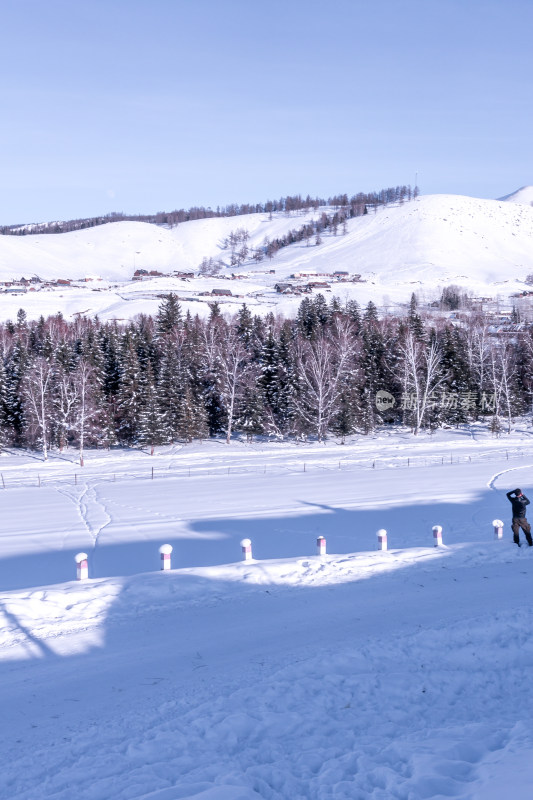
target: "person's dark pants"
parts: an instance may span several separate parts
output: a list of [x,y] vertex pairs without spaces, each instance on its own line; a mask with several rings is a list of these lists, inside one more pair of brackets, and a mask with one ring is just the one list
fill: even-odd
[[533,546],[533,540],[531,534],[531,527],[529,523],[525,517],[512,517],[512,523],[511,527],[513,534],[513,540],[515,544],[519,544],[519,531],[521,528],[529,545],[529,546]]

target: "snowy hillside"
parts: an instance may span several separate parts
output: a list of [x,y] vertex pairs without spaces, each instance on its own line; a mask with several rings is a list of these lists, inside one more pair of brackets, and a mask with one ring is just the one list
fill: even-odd
[[514,192],[499,199],[503,201],[513,202],[530,206],[533,205],[533,186],[525,186]]
[[[473,430],[413,438],[398,433],[339,445],[221,445],[214,442],[162,449],[153,457],[140,451],[92,452],[83,474],[68,451],[46,463],[5,452],[0,458],[4,534],[0,540],[0,767],[0,797],[12,800],[328,800],[398,799],[529,800],[533,778],[533,703],[528,679],[533,665],[531,590],[533,552],[509,542],[507,490],[518,485],[530,494],[533,449],[528,428],[502,441]],[[81,550],[88,552],[90,579],[76,583],[73,555]],[[158,547],[163,541],[174,544],[172,571],[160,573]],[[250,537],[255,561],[241,561],[241,538]],[[376,530],[388,529],[389,551],[377,552]],[[494,540],[492,519],[505,518],[504,539]],[[444,546],[433,547],[432,525],[443,525]],[[328,555],[316,556],[316,536],[326,536]]]
[[[314,272],[331,275],[336,269],[361,276],[361,282],[332,283],[331,293],[365,302],[406,301],[413,290],[432,300],[445,284],[459,284],[477,295],[505,298],[524,287],[523,279],[533,271],[533,208],[520,203],[476,199],[451,195],[432,195],[395,207],[388,207],[348,221],[345,232],[325,230],[318,245],[313,238],[281,248],[272,260],[266,258],[258,264],[250,257],[238,267],[230,267],[231,252],[227,240],[233,231],[246,230],[249,253],[318,217],[322,211],[299,214],[260,214],[186,222],[170,230],[146,223],[117,222],[73,233],[0,237],[0,281],[36,275],[43,279],[98,277],[103,279],[44,293],[11,296],[0,293],[0,317],[10,317],[22,305],[31,317],[60,310],[68,317],[78,312],[109,317],[129,318],[140,311],[155,312],[161,294],[173,290],[193,313],[208,314],[208,301],[200,295],[215,288],[229,289],[234,297],[225,301],[233,311],[244,300],[261,314],[276,309],[292,314],[301,300],[276,294],[275,284],[297,272]],[[134,269],[157,270],[168,275],[174,271],[196,271],[203,258],[225,263],[218,277],[183,280],[167,277],[131,283]],[[237,281],[227,281],[234,271],[244,275]]]

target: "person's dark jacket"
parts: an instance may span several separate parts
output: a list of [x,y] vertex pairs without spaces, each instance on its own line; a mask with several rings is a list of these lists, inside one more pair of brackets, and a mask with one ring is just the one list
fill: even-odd
[[526,515],[526,506],[530,504],[530,502],[525,495],[515,496],[510,495],[514,495],[514,491],[512,491],[507,493],[507,497],[512,505],[512,511],[513,517],[520,518],[524,518]]

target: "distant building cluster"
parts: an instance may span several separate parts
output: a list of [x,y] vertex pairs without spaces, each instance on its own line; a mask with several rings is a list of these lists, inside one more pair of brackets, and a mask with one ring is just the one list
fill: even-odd
[[180,272],[164,273],[157,270],[136,269],[131,280],[138,281],[154,277],[171,277],[185,280],[194,278],[194,272]]
[[[337,270],[332,273],[319,273],[315,271],[300,271],[292,274],[289,281],[280,282],[275,285],[276,292],[283,294],[293,294],[298,295],[312,292],[314,290],[326,290],[331,288],[331,283],[348,282],[361,282],[361,274],[351,274],[346,271]],[[290,281],[300,281],[306,278],[314,278],[306,283],[295,283]],[[329,281],[318,280],[318,278],[327,278]]]
[[67,286],[71,284],[71,279],[59,279],[51,281],[42,281],[38,276],[34,276],[28,279],[22,276],[19,280],[5,281],[0,282],[0,286],[2,286],[4,293],[17,294],[25,293],[29,291],[33,292],[44,288],[61,287]]
[[[276,293],[286,295],[298,295],[311,294],[314,290],[321,291],[331,290],[332,284],[343,282],[358,282],[362,280],[360,274],[351,274],[343,269],[327,273],[308,270],[295,272],[286,280],[277,282],[272,288]],[[22,277],[20,279],[0,282],[0,292],[16,295],[45,289],[49,290],[74,286],[94,281],[102,281],[102,278],[86,277],[77,279],[59,278],[52,280],[43,280],[36,275],[30,278]],[[159,269],[136,268],[130,280],[135,282],[157,278],[169,278],[189,281],[195,278],[214,278],[191,271],[174,270],[167,273]],[[229,289],[216,287],[203,291],[192,291],[190,296],[181,299],[194,300],[210,297],[217,298],[241,298],[245,296]],[[259,271],[236,273],[215,276],[218,281],[234,281],[253,280],[258,274],[275,275],[276,269],[266,269]],[[101,287],[91,289],[95,291],[102,291]],[[253,296],[260,296],[256,291]]]

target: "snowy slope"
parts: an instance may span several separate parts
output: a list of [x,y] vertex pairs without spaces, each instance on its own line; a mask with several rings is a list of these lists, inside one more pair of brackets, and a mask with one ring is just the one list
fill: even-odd
[[[504,492],[518,484],[530,493],[533,446],[527,429],[503,441],[487,438],[480,429],[416,438],[398,434],[355,441],[342,448],[332,443],[289,447],[214,443],[162,449],[154,458],[142,452],[92,453],[82,476],[72,453],[48,462],[2,454],[4,534],[0,538],[0,707],[0,797],[15,800],[327,800],[400,799],[527,800],[533,779],[533,708],[528,678],[533,664],[532,611],[528,602],[533,572],[533,552],[510,544],[507,523],[503,541],[493,539],[492,519],[510,512]],[[83,583],[72,582],[73,554],[82,548],[88,552],[92,579]],[[174,543],[172,572],[159,573],[157,548],[163,540]],[[252,539],[256,561],[241,563],[239,540],[246,535]],[[388,528],[390,551],[376,552],[376,529]],[[431,525],[444,527],[444,548],[432,547]],[[330,556],[315,556],[316,535],[326,535]]]
[[533,186],[525,186],[510,194],[500,198],[503,201],[513,202],[530,206],[533,205]]
[[[208,304],[198,294],[216,287],[228,288],[241,299],[227,301],[235,308],[245,299],[261,314],[275,309],[291,314],[300,300],[275,294],[274,284],[295,272],[310,271],[330,274],[337,269],[362,275],[363,283],[333,284],[332,293],[366,302],[371,298],[380,305],[386,296],[394,302],[407,300],[413,290],[432,300],[444,285],[455,283],[478,295],[504,298],[525,287],[524,278],[533,271],[533,208],[515,202],[491,201],[451,195],[433,195],[350,220],[345,234],[323,233],[321,245],[303,242],[281,249],[273,259],[256,264],[251,259],[239,268],[227,267],[219,278],[196,278],[187,283],[166,278],[134,284],[129,281],[135,268],[156,269],[164,272],[196,270],[203,258],[221,259],[229,265],[230,251],[224,242],[232,231],[244,229],[249,233],[248,246],[251,250],[302,225],[316,214],[257,214],[239,217],[191,221],[169,230],[145,223],[120,222],[71,233],[18,237],[0,236],[0,280],[37,274],[42,278],[76,278],[100,276],[104,281],[58,292],[12,297],[0,294],[0,318],[12,317],[22,304],[30,316],[61,310],[68,318],[76,311],[108,317],[130,318],[140,311],[156,311],[159,294],[173,290],[193,313],[208,314]],[[249,277],[229,284],[223,278],[233,271],[246,272]],[[89,293],[97,285],[101,293]]]
[[421,197],[418,201],[351,220],[347,236],[330,237],[324,246],[316,248],[295,247],[290,254],[282,251],[277,262],[292,268],[317,269],[326,262],[328,267],[356,271],[381,286],[393,289],[398,285],[418,282],[428,288],[439,284],[453,282],[474,288],[508,283],[513,284],[516,278],[521,278],[533,264],[533,210],[495,201],[443,195]]
[[216,218],[186,222],[171,230],[151,224],[139,222],[115,222],[92,228],[60,234],[47,234],[20,236],[0,236],[0,280],[37,275],[43,279],[98,277],[112,281],[124,281],[130,279],[135,269],[167,271],[180,270],[196,270],[204,256],[220,258],[224,239],[233,231],[243,227],[249,231],[252,243],[262,244],[266,235],[272,238],[304,224],[314,214],[289,216],[280,213],[269,222],[269,214],[254,214],[241,217]]

